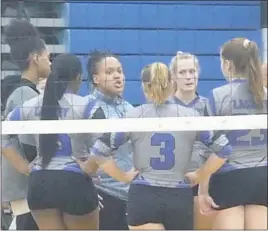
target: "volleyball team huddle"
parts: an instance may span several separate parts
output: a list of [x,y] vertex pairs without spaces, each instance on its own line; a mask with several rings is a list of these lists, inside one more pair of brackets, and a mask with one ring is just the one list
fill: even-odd
[[[149,229],[185,230],[198,229],[267,229],[267,129],[245,130],[236,131],[223,131],[117,132],[112,132],[101,134],[38,134],[2,135],[2,157],[3,201],[10,202],[14,215],[16,201],[26,201],[28,208],[24,213],[17,214],[17,229],[28,230],[41,229],[97,229],[104,230]],[[256,43],[245,38],[234,38],[224,43],[220,49],[221,69],[227,81],[225,85],[211,90],[207,98],[199,95],[196,91],[201,70],[197,56],[186,52],[177,52],[168,65],[156,61],[141,69],[142,89],[148,102],[135,108],[123,99],[125,76],[119,57],[109,52],[93,51],[89,56],[86,68],[93,90],[88,96],[82,97],[77,94],[82,81],[82,65],[80,59],[72,54],[60,54],[50,62],[50,53],[35,27],[25,20],[12,20],[5,30],[5,37],[11,51],[11,55],[22,72],[18,84],[10,91],[5,103],[5,120],[10,121],[41,120],[78,120],[120,118],[147,118],[250,115],[267,114],[267,89],[264,85],[262,67]],[[45,82],[43,91],[37,84],[40,79]]]

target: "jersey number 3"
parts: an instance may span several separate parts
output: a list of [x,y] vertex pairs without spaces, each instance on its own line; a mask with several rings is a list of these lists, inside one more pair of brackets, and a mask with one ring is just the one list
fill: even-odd
[[154,157],[150,158],[150,166],[155,170],[169,170],[173,168],[175,164],[175,152],[174,154],[175,146],[175,139],[173,135],[169,133],[155,133],[151,138],[151,146],[156,146],[160,147],[160,152],[159,154],[163,157]]

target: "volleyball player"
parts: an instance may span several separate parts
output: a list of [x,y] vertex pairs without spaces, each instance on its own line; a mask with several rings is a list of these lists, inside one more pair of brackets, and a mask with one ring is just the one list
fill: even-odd
[[[87,65],[88,75],[93,86],[93,90],[92,94],[85,97],[91,100],[97,100],[99,105],[103,109],[106,118],[124,118],[129,110],[134,107],[131,105],[122,98],[122,93],[124,89],[125,79],[122,65],[117,57],[111,53],[105,52],[95,51],[90,54]],[[124,230],[128,229],[126,217],[126,203],[128,196],[129,184],[117,181],[102,171],[98,171],[96,176],[99,176],[99,180],[95,184],[99,195],[103,198],[102,202],[105,206],[100,211],[100,230]],[[123,170],[127,172],[133,168],[131,149],[129,143],[116,150],[115,160],[117,165]]]
[[[31,172],[29,177],[28,202],[29,207],[40,230],[55,229],[98,229],[98,200],[96,191],[91,178],[82,171],[72,158],[72,156],[81,157],[79,150],[74,149],[71,145],[70,138],[67,134],[43,134],[39,135],[35,135],[37,146],[39,151]],[[45,88],[44,95],[32,99],[24,103],[22,108],[17,108],[9,114],[8,120],[59,120],[81,118],[86,110],[90,110],[92,118],[103,111],[95,106],[94,102],[89,103],[86,99],[75,94],[79,89],[81,81],[82,67],[79,58],[73,55],[64,54],[56,57],[53,61],[50,74]],[[13,159],[13,165],[30,171],[29,165],[24,162],[19,162]],[[4,136],[4,145],[10,145],[10,136]],[[27,142],[25,136],[23,141]]]
[[[14,79],[17,84],[16,86],[10,88],[6,96],[5,116],[17,106],[21,106],[23,102],[37,96],[39,92],[36,87],[37,82],[39,78],[45,78],[48,76],[50,69],[49,52],[44,41],[40,38],[36,28],[26,20],[12,20],[5,30],[5,39],[10,47],[11,55],[21,72],[21,76],[15,76]],[[3,186],[3,201],[10,201],[14,215],[18,215],[16,218],[16,224],[18,229],[22,230],[37,229],[37,227],[29,211],[26,200],[25,200],[27,192],[27,180],[28,168],[15,169],[9,162],[15,158],[19,161],[30,162],[36,157],[36,147],[19,143],[16,135],[12,137],[13,146],[3,150],[2,178]],[[16,208],[23,206],[23,209],[19,208],[19,210]],[[18,152],[21,155],[17,155]]]
[[[133,181],[130,187],[127,207],[129,229],[192,229],[193,225],[193,194],[190,185],[185,179],[185,175],[192,153],[193,145],[196,139],[197,132],[174,132],[123,133],[107,133],[97,140],[91,149],[92,155],[99,156],[102,167],[107,173],[111,173],[117,179],[124,178],[125,174],[116,167],[110,158],[111,152],[117,149],[123,144],[130,140],[134,151],[134,162],[135,168],[139,171],[139,175]],[[133,109],[127,113],[127,118],[156,117],[194,116],[195,112],[192,108],[188,108],[177,105],[166,103],[173,91],[171,76],[167,66],[161,63],[153,63],[142,70],[142,80],[144,92],[147,98],[153,104],[145,104]],[[212,133],[208,132],[203,132],[200,136],[201,140],[211,147],[218,156],[214,155],[207,163],[194,174],[198,178],[197,182],[205,178],[221,166],[230,153],[231,150],[227,139],[223,136],[212,139]],[[86,164],[80,166],[84,169]]]
[[[213,223],[213,229],[267,229],[267,129],[256,129],[250,130],[231,131],[227,132],[227,136],[233,148],[233,152],[230,156],[227,162],[210,180],[209,189],[211,195],[219,207],[219,209]],[[221,66],[223,74],[229,82],[228,84],[212,90],[212,94],[209,98],[211,115],[219,116],[265,114],[267,113],[267,91],[263,86],[263,81],[261,73],[261,65],[258,52],[258,48],[256,43],[245,38],[235,38],[226,42],[221,49]]]
[[[203,116],[206,114],[207,99],[196,92],[197,88],[200,71],[199,61],[197,57],[189,53],[179,51],[172,59],[169,67],[174,84],[175,91],[174,96],[170,101],[179,105],[196,110],[198,115]],[[194,223],[195,229],[211,229],[211,226],[213,217],[201,214],[198,205],[198,200],[204,200],[209,201],[212,208],[217,207],[210,198],[201,198],[203,195],[198,196],[198,186],[196,186],[192,189],[194,189]],[[211,153],[200,141],[195,143],[191,162],[188,171],[194,171],[199,168],[202,160],[201,159],[205,152]]]

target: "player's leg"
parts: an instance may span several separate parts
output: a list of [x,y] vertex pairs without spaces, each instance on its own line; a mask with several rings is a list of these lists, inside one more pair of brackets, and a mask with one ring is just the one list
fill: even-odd
[[226,209],[218,211],[213,221],[212,228],[212,230],[223,230],[221,229],[230,230],[243,230],[244,228],[244,207],[242,206],[235,206],[237,207],[233,207]]
[[267,208],[266,206],[256,205],[246,205],[245,208],[245,229],[248,230],[254,230],[258,229],[263,230],[267,230]]
[[198,185],[194,187],[193,186],[194,204],[194,229],[197,230],[210,230],[212,226],[212,222],[213,216],[209,216],[203,215],[200,213],[200,210],[198,200]]
[[165,227],[161,224],[152,223],[148,223],[143,225],[137,226],[129,226],[129,229],[132,230],[165,230]]
[[57,209],[44,209],[40,210],[33,210],[31,211],[34,219],[37,224],[39,229],[42,230],[62,230],[66,229],[63,221],[61,212]]
[[204,215],[200,213],[200,209],[198,203],[198,199],[196,195],[194,198],[194,229],[197,230],[211,230],[212,228],[212,223],[214,219],[215,215]]
[[252,191],[252,195],[250,199],[245,207],[245,229],[261,229],[266,230],[267,228],[267,179],[267,166],[263,166],[265,167],[260,167],[248,169],[248,175],[250,175],[249,181],[250,181],[252,185],[250,185],[250,191]]
[[63,218],[66,229],[71,230],[97,230],[99,227],[99,208],[96,208],[95,210],[89,213],[82,215],[72,215],[67,213],[63,213]]
[[128,201],[127,206],[127,214],[128,225],[130,230],[135,230],[139,229],[140,230],[144,229],[151,230],[164,230],[165,228],[163,224],[163,219],[162,212],[164,208],[163,207],[161,195],[163,194],[161,191],[162,188],[158,187],[143,185],[135,184],[131,184],[129,191]]

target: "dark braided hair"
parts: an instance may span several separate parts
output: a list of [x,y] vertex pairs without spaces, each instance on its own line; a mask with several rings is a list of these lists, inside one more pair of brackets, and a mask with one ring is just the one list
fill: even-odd
[[111,57],[115,57],[118,61],[119,59],[117,56],[110,52],[103,52],[96,50],[95,50],[89,54],[89,58],[87,64],[88,79],[94,86],[95,84],[93,79],[93,75],[97,74],[98,72],[98,66],[100,62],[106,58]]

